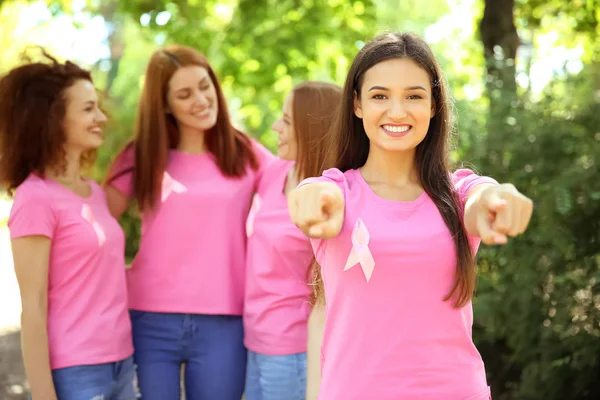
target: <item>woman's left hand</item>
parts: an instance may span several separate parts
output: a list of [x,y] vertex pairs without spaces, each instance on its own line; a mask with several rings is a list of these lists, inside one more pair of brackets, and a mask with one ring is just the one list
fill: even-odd
[[487,187],[480,193],[477,206],[477,211],[476,225],[482,242],[489,245],[494,244],[506,244],[508,240],[508,236],[514,237],[521,234],[526,230],[531,218],[533,210],[533,201],[521,193],[511,184],[502,184]]

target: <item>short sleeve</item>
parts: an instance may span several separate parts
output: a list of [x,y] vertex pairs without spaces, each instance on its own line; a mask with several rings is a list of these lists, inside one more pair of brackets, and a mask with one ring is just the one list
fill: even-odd
[[476,186],[482,184],[493,184],[498,185],[498,182],[492,178],[484,176],[480,176],[476,174],[470,169],[457,169],[452,175],[452,182],[457,193],[462,206],[464,205],[471,190]]
[[11,239],[22,237],[39,235],[53,238],[55,229],[57,224],[57,218],[52,205],[52,198],[44,194],[42,187],[38,187],[38,185],[25,182],[16,191],[8,222]]
[[112,186],[120,192],[130,198],[134,195],[133,181],[135,164],[135,152],[133,144],[130,144],[117,156],[107,178],[108,185]]
[[256,140],[254,139],[250,139],[252,144],[252,150],[256,157],[258,164],[258,168],[255,177],[255,187],[258,188],[260,182],[266,170],[273,161],[278,158],[274,155],[265,147]]
[[342,191],[343,196],[345,201],[348,190],[348,183],[346,175],[343,172],[336,168],[331,168],[323,172],[322,176],[318,177],[314,177],[308,178],[300,182],[297,187],[303,186],[307,184],[321,182],[330,182],[336,184]]

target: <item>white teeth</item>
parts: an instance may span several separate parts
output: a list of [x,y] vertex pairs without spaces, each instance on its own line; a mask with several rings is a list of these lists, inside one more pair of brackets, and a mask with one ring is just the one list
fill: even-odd
[[397,126],[384,125],[383,128],[388,131],[398,133],[405,132],[407,131],[412,127],[407,125]]
[[193,113],[193,115],[198,116],[204,116],[208,114],[209,114],[210,110],[209,109],[206,109],[202,110],[203,111]]

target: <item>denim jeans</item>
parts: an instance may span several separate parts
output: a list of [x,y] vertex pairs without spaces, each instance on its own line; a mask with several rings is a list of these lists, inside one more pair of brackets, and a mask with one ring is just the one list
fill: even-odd
[[134,368],[132,356],[122,361],[103,364],[67,367],[58,369],[52,371],[53,380],[58,400],[136,400],[133,383],[134,375]]
[[249,351],[248,354],[248,362],[246,382],[246,400],[305,400],[306,392],[306,353],[277,356],[265,355]]
[[243,328],[241,316],[184,314],[146,312],[130,310],[133,330],[134,358],[137,368],[138,385],[143,400],[167,400],[180,398],[181,384],[181,367],[185,364],[184,383],[186,400],[240,400],[244,390],[247,354],[243,344]]

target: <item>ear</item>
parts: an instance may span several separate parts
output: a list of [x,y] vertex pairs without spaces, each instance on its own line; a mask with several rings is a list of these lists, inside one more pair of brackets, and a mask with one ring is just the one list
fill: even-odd
[[356,91],[354,91],[354,99],[353,103],[354,107],[354,113],[357,118],[361,119],[363,118],[363,114],[359,98]]
[[164,113],[167,114],[172,114],[172,112],[168,104],[165,104],[164,109]]
[[436,109],[435,102],[432,101],[430,117],[431,120],[435,115],[436,113]]

